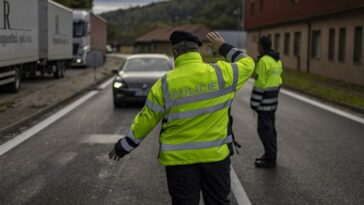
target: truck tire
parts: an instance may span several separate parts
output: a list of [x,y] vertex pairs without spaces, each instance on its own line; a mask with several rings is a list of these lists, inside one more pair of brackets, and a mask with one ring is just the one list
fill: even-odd
[[57,79],[61,78],[62,71],[61,68],[62,70],[60,63],[59,62],[55,62],[57,63],[53,66],[55,66],[55,70],[53,74],[55,79]]
[[63,60],[61,63],[61,78],[64,78],[65,76],[66,68],[66,64]]
[[19,91],[21,84],[21,68],[19,66],[15,66],[15,76],[14,74],[15,81],[7,85],[6,88],[9,92],[16,93]]

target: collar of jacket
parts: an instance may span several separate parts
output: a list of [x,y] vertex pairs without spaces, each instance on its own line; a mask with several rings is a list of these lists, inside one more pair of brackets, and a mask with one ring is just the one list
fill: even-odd
[[191,63],[203,63],[202,58],[199,52],[189,52],[184,54],[183,54],[177,57],[175,61],[175,68],[177,68],[183,65]]

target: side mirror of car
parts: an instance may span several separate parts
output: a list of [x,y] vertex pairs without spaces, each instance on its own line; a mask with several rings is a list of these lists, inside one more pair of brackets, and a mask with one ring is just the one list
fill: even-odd
[[113,69],[112,72],[113,74],[118,75],[119,75],[119,70],[117,69]]

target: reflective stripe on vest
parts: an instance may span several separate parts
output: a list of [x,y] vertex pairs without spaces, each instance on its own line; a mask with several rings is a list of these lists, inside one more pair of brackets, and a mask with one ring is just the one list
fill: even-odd
[[226,58],[229,62],[233,62],[233,58],[232,60],[234,53],[235,55],[235,53],[240,51],[241,52],[240,50],[236,48],[233,48],[227,53]]
[[[176,99],[174,103],[173,103],[175,106],[190,103],[206,100],[215,98],[226,95],[227,94],[235,91],[237,85],[238,79],[238,69],[236,64],[232,64],[233,72],[233,82],[232,86],[225,88],[223,87],[226,86],[222,82],[223,86],[219,88],[219,90],[211,92],[193,96],[190,96],[182,98]],[[216,74],[219,81],[219,86],[220,86],[220,81],[219,79],[224,82],[223,75],[222,77],[222,72],[217,71]],[[212,67],[214,67],[215,71],[218,70],[222,70],[216,65]]]
[[170,95],[168,87],[167,79],[167,75],[168,74],[164,75],[161,79],[163,95],[164,95],[165,105],[166,110],[173,106],[173,102]]
[[252,94],[251,98],[255,100],[259,101],[263,99],[263,96],[261,95]]
[[278,102],[278,98],[273,98],[269,99],[264,99],[260,102],[263,104],[268,104],[277,103]]
[[195,110],[191,110],[182,112],[178,112],[166,115],[165,118],[168,121],[176,120],[181,119],[187,118],[194,117],[201,115],[218,111],[231,106],[233,100],[231,99],[229,100],[224,102],[216,105],[205,108]]
[[176,145],[162,144],[160,147],[160,151],[171,151],[184,150],[203,149],[221,146],[225,144],[233,142],[233,138],[232,135],[230,135],[223,139],[210,141],[202,142],[190,142]]
[[147,99],[145,104],[146,106],[147,107],[151,109],[156,112],[164,112],[165,108],[164,110],[164,107],[154,103],[148,99]]
[[[231,64],[233,72],[233,85],[227,88],[224,88],[225,84],[222,74],[221,69],[217,65],[213,65],[217,77],[219,82],[219,90],[211,92],[204,94],[186,97],[177,99],[173,101],[170,96],[166,75],[162,77],[162,88],[165,100],[166,110],[174,106],[197,102],[211,99],[223,96],[230,93],[235,91],[237,85],[238,79],[238,68],[236,64]],[[165,119],[168,121],[192,117],[217,111],[231,106],[232,98],[226,101],[217,105],[206,108],[202,108],[200,109],[174,113],[165,115]]]
[[219,87],[220,90],[225,88],[225,83],[222,73],[221,69],[215,64],[212,64],[212,66],[215,70],[216,75],[217,75]]
[[[277,109],[278,99],[278,97],[275,93],[273,96],[269,96],[269,95],[273,94],[269,92],[276,92],[278,93],[280,89],[280,87],[274,87],[263,89],[254,87],[251,97],[250,106],[254,109],[256,109],[260,111],[273,111]],[[266,96],[268,95],[269,97]]]
[[125,151],[130,152],[135,149],[134,147],[130,146],[125,138],[123,138],[120,142],[121,146]]

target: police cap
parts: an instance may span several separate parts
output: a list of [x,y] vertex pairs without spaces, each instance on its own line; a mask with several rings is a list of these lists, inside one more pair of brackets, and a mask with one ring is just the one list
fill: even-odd
[[198,46],[201,47],[203,43],[201,42],[199,38],[190,32],[182,31],[174,31],[171,35],[169,39],[170,39],[172,46],[182,42],[184,41],[188,41],[197,43]]
[[270,38],[266,36],[262,36],[259,40],[259,44],[261,45],[264,50],[270,50],[272,45],[271,39]]

